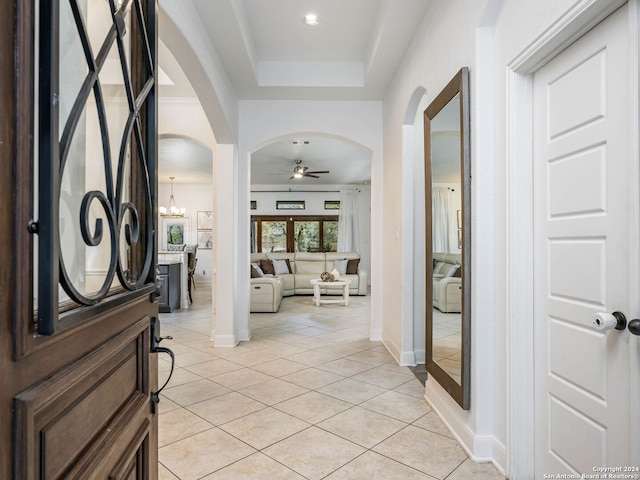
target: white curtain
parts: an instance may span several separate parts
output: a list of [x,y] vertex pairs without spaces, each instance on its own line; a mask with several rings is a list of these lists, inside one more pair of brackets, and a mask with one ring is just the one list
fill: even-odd
[[337,252],[359,252],[359,241],[358,234],[359,230],[358,219],[358,201],[357,190],[341,190],[340,208],[339,213]]
[[432,228],[433,252],[449,252],[449,192],[448,188],[443,188],[437,187],[432,189]]

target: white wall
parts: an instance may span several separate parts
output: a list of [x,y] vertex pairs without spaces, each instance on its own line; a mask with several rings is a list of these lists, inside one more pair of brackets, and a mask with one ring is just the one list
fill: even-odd
[[216,145],[216,139],[213,132],[201,103],[197,99],[191,98],[167,98],[161,97],[159,101],[159,108],[158,131],[159,136],[168,135],[176,135],[193,139],[213,151]]
[[[287,191],[290,187],[286,185],[274,186],[276,185],[253,185],[249,199],[257,201],[257,209],[249,211],[251,215],[338,215],[338,210],[324,210],[324,200],[340,200],[339,186],[329,185],[319,188],[320,192],[310,192],[311,188],[305,188],[303,192]],[[281,200],[301,200],[305,201],[305,209],[300,211],[290,210],[280,210],[276,209],[276,201]]]
[[[409,336],[407,331],[410,327],[417,335],[420,331],[413,323],[400,320],[398,313],[411,308],[405,286],[412,277],[418,286],[416,277],[424,272],[424,243],[413,244],[407,239],[400,238],[398,232],[404,232],[400,220],[409,216],[404,212],[408,207],[402,196],[403,188],[409,180],[419,176],[424,180],[424,171],[417,162],[399,161],[407,156],[404,148],[418,149],[424,140],[421,117],[417,111],[407,111],[411,105],[415,110],[429,104],[461,67],[468,66],[474,74],[475,68],[475,30],[484,2],[452,2],[433,2],[399,70],[401,74],[396,77],[385,95],[384,106],[384,199],[383,241],[385,255],[383,260],[385,301],[383,315],[384,319],[382,337],[388,348],[403,358],[407,358]],[[473,386],[471,411],[464,411],[445,394],[429,400],[458,435],[462,443],[478,458],[492,459],[493,405],[493,381],[491,368],[485,371],[474,371],[471,380]],[[492,342],[480,343],[478,337],[473,337],[472,364],[478,356],[493,357]],[[416,322],[424,322],[423,305],[414,303],[412,307]],[[407,128],[413,121],[412,140],[406,138]],[[424,92],[426,97],[420,102],[415,99],[416,92]],[[413,197],[422,206],[420,211],[424,213],[424,198]],[[406,273],[402,268],[414,268],[419,271]],[[492,325],[483,333],[490,337]],[[472,322],[481,323],[474,314]],[[410,156],[421,158],[417,153],[412,152]],[[430,376],[427,384],[436,382]],[[485,235],[485,241],[490,244],[490,237]],[[419,188],[415,184],[411,187],[418,192]],[[423,222],[416,228],[425,229]],[[413,345],[420,345],[415,338]],[[416,261],[410,261],[415,253]]]
[[212,43],[205,27],[200,20],[199,15],[192,2],[177,2],[170,0],[159,0],[159,35],[176,59],[187,76],[203,107],[204,112],[211,126],[217,142],[221,144],[230,144],[237,138],[238,116],[238,101],[235,90]]
[[[249,211],[251,215],[338,215],[338,210],[324,210],[324,200],[340,200],[340,194],[338,190],[342,188],[351,189],[356,188],[352,185],[329,185],[304,187],[304,192],[286,191],[291,187],[287,185],[254,185],[249,199],[257,201],[257,209]],[[360,267],[369,271],[368,282],[371,283],[371,253],[370,249],[371,223],[371,197],[369,185],[358,185],[359,192],[358,197],[359,202],[358,206],[359,216],[358,220],[360,245],[359,251],[361,258]],[[305,200],[305,211],[285,211],[276,209],[276,200]],[[315,193],[308,190],[325,190],[322,192]],[[267,192],[266,190],[276,190],[280,192]]]
[[[407,142],[407,126],[414,113],[406,111],[415,101],[415,93],[424,90],[429,103],[462,66],[470,67],[471,89],[472,233],[472,338],[471,410],[467,412],[460,409],[432,379],[428,379],[426,391],[429,400],[452,428],[465,448],[477,459],[492,459],[501,467],[506,469],[508,428],[506,332],[518,325],[518,319],[507,319],[508,286],[506,282],[507,267],[511,260],[507,256],[507,175],[509,164],[518,160],[508,158],[508,140],[505,135],[510,121],[506,95],[508,90],[506,70],[511,62],[572,8],[583,12],[599,2],[566,0],[533,2],[529,0],[477,1],[434,1],[384,98],[384,188],[383,239],[385,256],[383,261],[385,293],[383,335],[386,344],[402,348],[403,333],[398,314],[406,307],[407,295],[403,293],[403,280],[409,277],[401,270],[409,255],[419,256],[420,246],[414,244],[414,253],[407,252],[410,243],[398,238],[399,219],[406,218],[406,205],[402,201],[402,191],[411,175],[409,162],[401,162],[412,142]],[[411,134],[420,135],[416,124]]]

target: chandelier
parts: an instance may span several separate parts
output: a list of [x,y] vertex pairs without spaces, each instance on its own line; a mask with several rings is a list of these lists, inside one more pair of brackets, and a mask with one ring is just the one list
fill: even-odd
[[180,208],[176,207],[173,191],[173,180],[176,178],[172,176],[168,178],[170,178],[171,182],[171,191],[170,196],[169,205],[168,209],[162,206],[159,207],[159,212],[161,216],[166,217],[184,217],[186,210],[184,207]]

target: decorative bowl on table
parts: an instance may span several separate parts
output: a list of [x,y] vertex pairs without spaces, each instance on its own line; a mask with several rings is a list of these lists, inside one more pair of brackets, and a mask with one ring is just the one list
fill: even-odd
[[320,277],[323,282],[331,282],[335,281],[335,279],[333,275],[329,272],[324,272],[322,273],[321,273]]

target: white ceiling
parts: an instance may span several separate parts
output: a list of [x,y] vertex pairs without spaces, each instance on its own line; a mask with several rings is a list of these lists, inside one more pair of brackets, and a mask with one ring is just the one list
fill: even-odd
[[[381,100],[388,84],[394,74],[428,7],[431,0],[193,0],[203,22],[240,99],[266,99]],[[315,26],[306,26],[301,19],[308,13],[319,15],[320,23]]]
[[[381,100],[431,1],[428,0],[193,0],[226,71],[240,99]],[[311,185],[363,183],[370,181],[370,154],[349,143],[336,139],[311,136],[280,141],[266,147],[252,155],[252,184],[263,184]],[[161,44],[160,63],[173,84],[160,87],[161,96],[188,97],[196,94],[168,49]],[[167,158],[180,146],[187,148],[187,143],[172,142],[160,148],[159,182],[168,182],[169,169],[164,167],[169,161],[177,168],[176,160]],[[308,178],[289,180],[296,158],[311,170],[327,170],[331,172],[318,179]],[[303,16],[311,12],[319,16],[320,23],[313,27],[303,24]],[[182,155],[182,168],[186,169],[190,158],[199,158],[193,149],[188,155]],[[291,140],[310,140],[310,145],[293,146]],[[192,175],[202,180],[207,173],[201,169]],[[186,183],[179,179],[187,175],[175,174],[177,183]]]
[[213,179],[213,158],[211,150],[191,139],[174,136],[164,136],[158,139],[158,155],[159,159],[158,178],[158,183],[170,183],[170,177],[175,177],[174,184],[211,184]]
[[[303,185],[361,184],[370,182],[370,155],[360,148],[344,141],[331,138],[315,136],[304,136],[280,141],[265,147],[252,155],[251,172],[251,183],[255,185],[286,184],[293,186]],[[297,158],[302,161],[301,165],[308,167],[309,171],[329,171],[329,174],[319,174],[319,178],[304,177],[299,179],[290,179]],[[304,142],[308,140],[308,144],[301,143],[294,146],[293,141]]]

